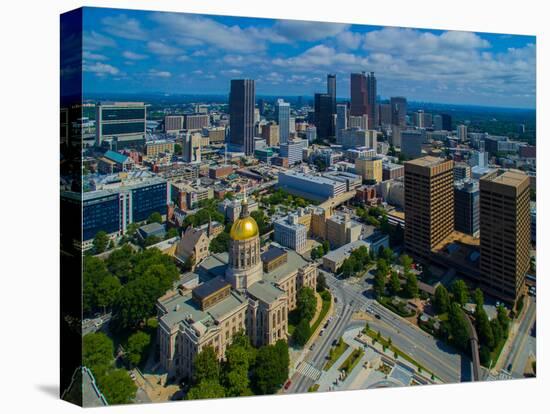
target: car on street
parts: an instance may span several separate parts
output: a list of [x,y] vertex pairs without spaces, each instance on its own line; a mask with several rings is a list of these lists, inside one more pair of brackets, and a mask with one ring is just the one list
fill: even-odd
[[284,388],[286,390],[288,390],[292,383],[291,380],[289,380],[285,383]]
[[374,315],[376,319],[381,319],[381,316],[378,314],[376,314]]

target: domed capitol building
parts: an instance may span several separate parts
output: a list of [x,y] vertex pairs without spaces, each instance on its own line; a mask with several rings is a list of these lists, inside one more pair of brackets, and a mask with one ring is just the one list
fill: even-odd
[[230,233],[230,244],[228,253],[210,255],[200,263],[195,271],[201,283],[193,289],[178,289],[160,298],[157,303],[159,324],[158,333],[160,352],[160,363],[168,375],[180,378],[191,376],[193,368],[192,364],[196,354],[206,347],[212,347],[220,359],[224,358],[226,347],[231,344],[233,335],[241,331],[248,335],[255,346],[272,344],[281,339],[286,340],[288,336],[288,313],[296,308],[297,293],[303,286],[316,288],[317,266],[293,251],[272,243],[262,253],[258,225],[249,214],[246,198],[242,204],[240,216],[233,224]]

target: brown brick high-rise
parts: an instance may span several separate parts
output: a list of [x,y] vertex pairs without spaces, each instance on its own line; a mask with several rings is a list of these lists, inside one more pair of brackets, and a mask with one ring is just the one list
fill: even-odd
[[505,171],[501,170],[484,175],[480,180],[480,279],[488,292],[507,302],[515,302],[523,286],[526,273],[529,267],[530,225],[529,192],[529,176],[519,171]]
[[433,248],[450,234],[454,228],[454,218],[453,161],[443,159],[430,156],[426,156],[405,163],[405,247],[412,255],[422,259],[429,260]]

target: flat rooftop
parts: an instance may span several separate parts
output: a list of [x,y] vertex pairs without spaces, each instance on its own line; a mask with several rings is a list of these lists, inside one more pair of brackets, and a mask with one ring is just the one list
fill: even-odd
[[493,178],[483,178],[484,180],[488,180],[492,182],[501,184],[515,187],[519,187],[528,177],[527,175],[521,172],[512,170],[508,170],[497,176]]
[[219,277],[216,277],[202,284],[193,290],[196,296],[202,299],[209,296],[214,293],[230,285],[227,281]]
[[424,157],[419,158],[409,161],[407,161],[406,164],[414,165],[424,167],[430,167],[435,166],[447,161],[447,160],[441,158],[430,156],[426,156]]

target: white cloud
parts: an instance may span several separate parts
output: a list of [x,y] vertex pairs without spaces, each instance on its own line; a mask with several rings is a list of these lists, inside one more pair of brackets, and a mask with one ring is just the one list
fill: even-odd
[[162,25],[168,30],[173,33],[177,33],[176,41],[183,45],[188,44],[191,42],[198,43],[203,42],[225,50],[245,52],[253,52],[265,49],[265,43],[257,38],[257,30],[241,29],[238,25],[231,26],[225,25],[209,18],[197,15],[178,14],[170,13],[155,13],[151,18],[156,22]]
[[83,53],[83,58],[88,60],[99,61],[104,61],[109,59],[104,55],[95,53],[88,51],[85,50]]
[[235,69],[231,69],[229,70],[223,70],[221,71],[222,75],[231,77],[234,76],[238,76],[242,75],[242,71],[240,70]]
[[189,57],[185,55],[182,55],[178,57],[177,56],[176,61],[181,62],[185,62],[189,60]]
[[161,71],[154,69],[150,69],[149,72],[150,75],[156,77],[165,78],[169,78],[172,76],[170,72],[166,71]]
[[83,48],[86,50],[90,50],[94,51],[102,49],[108,47],[116,47],[116,42],[111,38],[95,31],[89,32],[84,32],[83,37]]
[[120,73],[119,69],[109,64],[105,64],[100,62],[95,62],[91,64],[84,62],[83,65],[83,71],[88,72],[94,73],[100,76],[107,75],[116,75]]
[[137,53],[130,51],[124,51],[122,54],[123,57],[130,60],[141,60],[146,59],[149,57],[146,55]]
[[340,49],[357,49],[360,45],[362,40],[362,36],[360,33],[356,33],[349,31],[343,31],[336,36],[336,43]]
[[286,67],[303,70],[310,70],[314,68],[337,68],[340,70],[357,70],[368,65],[368,58],[354,54],[337,52],[334,48],[320,44],[310,48],[300,55],[284,59],[278,58],[273,60],[274,65],[282,67]]
[[134,40],[142,40],[147,38],[147,34],[141,27],[139,21],[133,18],[130,18],[124,14],[116,16],[108,16],[102,19],[102,24],[103,22],[105,32],[118,37]]
[[273,27],[272,30],[275,34],[281,36],[290,42],[299,41],[316,41],[335,36],[347,29],[350,25],[346,24],[332,23],[326,23],[307,21],[283,20],[278,20]]
[[151,41],[147,43],[147,45],[148,49],[153,53],[164,56],[170,56],[178,54],[182,53],[181,52],[180,50],[172,46],[170,46],[160,41]]

